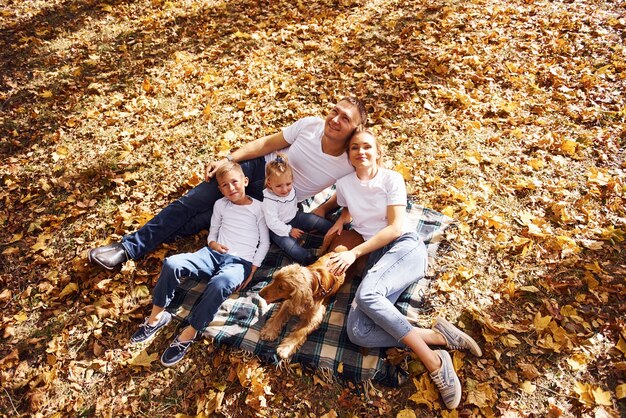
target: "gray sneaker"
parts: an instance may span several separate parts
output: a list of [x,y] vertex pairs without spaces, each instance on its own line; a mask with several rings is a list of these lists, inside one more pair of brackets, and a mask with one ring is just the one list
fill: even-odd
[[150,339],[162,328],[168,324],[172,320],[172,316],[168,311],[164,311],[161,316],[157,324],[153,325],[154,326],[149,325],[149,318],[145,318],[144,322],[139,328],[131,337],[131,342],[136,344],[144,342]]
[[446,347],[455,350],[461,350],[465,349],[470,351],[473,354],[478,357],[482,357],[482,352],[476,341],[443,318],[438,317],[432,329],[443,335],[446,341]]
[[443,350],[435,350],[442,360],[442,365],[437,371],[429,373],[431,378],[438,389],[446,407],[449,409],[453,409],[457,408],[461,400],[462,390],[460,382],[454,368],[451,357],[447,351]]

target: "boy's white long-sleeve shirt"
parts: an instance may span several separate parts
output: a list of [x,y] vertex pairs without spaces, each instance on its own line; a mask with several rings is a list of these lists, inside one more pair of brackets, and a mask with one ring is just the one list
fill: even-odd
[[214,241],[227,247],[229,254],[237,256],[250,262],[255,266],[260,267],[270,247],[269,232],[264,217],[261,202],[251,197],[252,203],[248,205],[235,205],[225,197],[220,199],[215,203],[211,220],[208,242]]
[[265,220],[268,227],[272,232],[279,236],[289,236],[292,227],[286,224],[295,217],[298,209],[295,189],[293,188],[287,196],[283,197],[275,195],[270,189],[266,188],[263,192],[264,199],[262,204]]

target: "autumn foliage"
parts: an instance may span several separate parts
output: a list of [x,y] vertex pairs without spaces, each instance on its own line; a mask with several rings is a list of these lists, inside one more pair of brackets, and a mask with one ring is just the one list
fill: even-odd
[[[626,304],[624,289],[626,274],[626,4],[622,1],[471,1],[361,0],[259,1],[0,0],[0,331],[0,414],[4,416],[318,416],[485,416],[614,417],[626,415]],[[200,182],[204,163],[250,140],[269,134],[306,115],[324,115],[335,100],[349,92],[366,99],[372,127],[386,143],[388,165],[402,173],[418,201],[459,221],[448,237],[452,248],[439,257],[427,315],[440,314],[459,324],[479,340],[485,354],[480,360],[455,352],[454,358],[465,391],[458,411],[446,411],[423,367],[404,352],[390,351],[390,361],[404,362],[412,376],[399,389],[334,381],[297,365],[271,366],[237,350],[200,343],[177,368],[163,369],[157,359],[175,332],[174,326],[143,350],[128,345],[129,335],[145,314],[163,256],[203,246],[204,234],[162,246],[147,259],[127,263],[121,271],[110,274],[87,264],[85,251],[138,228],[158,210]]]

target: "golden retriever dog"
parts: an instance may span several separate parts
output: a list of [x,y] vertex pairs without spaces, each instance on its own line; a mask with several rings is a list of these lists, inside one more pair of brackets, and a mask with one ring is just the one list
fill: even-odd
[[326,311],[325,302],[336,293],[344,282],[345,275],[334,275],[328,270],[327,265],[328,260],[333,253],[327,253],[310,266],[302,266],[298,264],[292,264],[284,267],[275,272],[271,282],[261,290],[259,294],[268,303],[282,301],[280,306],[262,328],[260,335],[261,339],[271,341],[276,339],[291,316],[297,316],[301,319],[278,346],[277,353],[281,359],[287,359],[303,344],[309,334],[319,327]]
[[271,282],[261,290],[259,294],[268,303],[282,301],[280,306],[265,324],[260,333],[260,339],[272,341],[278,337],[283,327],[292,316],[297,316],[301,319],[277,347],[277,353],[280,358],[287,359],[303,344],[309,334],[320,326],[326,311],[325,303],[337,293],[347,277],[351,278],[363,269],[365,257],[359,258],[345,274],[335,275],[329,271],[327,264],[330,257],[336,252],[342,252],[359,244],[364,241],[359,234],[353,231],[343,231],[341,236],[337,236],[330,242],[323,245],[323,249],[331,248],[335,251],[326,253],[314,263],[308,266],[293,264],[284,267],[275,272]]

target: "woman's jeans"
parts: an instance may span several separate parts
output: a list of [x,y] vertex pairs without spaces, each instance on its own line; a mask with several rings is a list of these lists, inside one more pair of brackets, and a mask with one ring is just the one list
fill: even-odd
[[364,347],[404,347],[400,340],[405,337],[412,328],[408,320],[394,305],[404,290],[425,275],[428,258],[425,244],[419,239],[416,233],[412,232],[404,234],[388,245],[373,252],[369,255],[367,272],[358,288],[347,319],[347,331],[349,339],[355,344]]
[[[308,265],[316,261],[318,257],[313,251],[306,249],[299,245],[298,240],[290,236],[280,236],[274,233],[270,230],[270,239],[287,254],[291,258],[296,262],[304,265]],[[325,219],[312,213],[307,213],[298,211],[295,216],[288,224],[294,228],[297,228],[307,232],[316,231],[324,235],[332,227],[333,223]]]
[[219,307],[237,288],[249,275],[251,271],[251,263],[241,258],[228,254],[222,254],[205,247],[194,253],[183,253],[168,257],[164,261],[161,273],[153,292],[153,305],[160,307],[167,307],[172,300],[182,277],[188,277],[200,281],[208,282],[205,290],[187,318],[187,322],[197,330],[202,330],[214,317]]
[[[204,229],[209,229],[214,203],[223,196],[217,187],[217,182],[214,177],[209,182],[205,181],[196,186],[185,195],[167,206],[137,231],[123,237],[122,244],[130,258],[135,259],[143,257],[164,242],[170,242],[177,238],[196,234]],[[265,177],[265,161],[264,156],[239,163],[249,181],[246,193],[257,200],[262,200]]]

